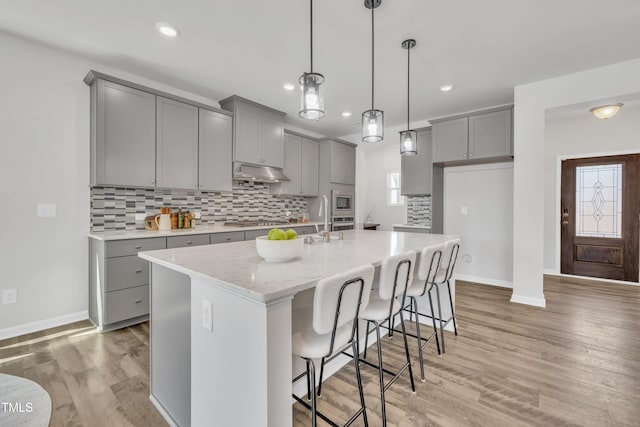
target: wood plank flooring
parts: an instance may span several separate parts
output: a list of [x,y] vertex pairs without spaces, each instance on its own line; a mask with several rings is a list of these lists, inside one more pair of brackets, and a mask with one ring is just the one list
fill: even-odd
[[[439,358],[431,344],[426,359],[426,382],[420,382],[415,340],[409,340],[416,380],[416,393],[412,395],[406,374],[387,391],[387,413],[390,426],[640,426],[640,287],[547,277],[545,281],[546,309],[510,303],[511,290],[458,281],[456,285],[459,335],[446,334],[447,353]],[[162,426],[167,425],[149,401],[149,325],[145,324],[99,335],[87,321],[73,324],[0,342],[0,372],[25,377],[38,382],[51,394],[53,405],[51,426]],[[339,422],[346,420],[358,406],[353,367],[349,365],[323,384],[323,395],[318,408]],[[381,426],[377,370],[363,365],[362,369],[370,426]],[[392,339],[384,338],[383,359],[386,367],[400,366],[403,356],[400,336],[396,334]],[[309,412],[297,403],[293,408],[294,426],[310,425]],[[376,361],[374,351],[368,353],[369,360]]]

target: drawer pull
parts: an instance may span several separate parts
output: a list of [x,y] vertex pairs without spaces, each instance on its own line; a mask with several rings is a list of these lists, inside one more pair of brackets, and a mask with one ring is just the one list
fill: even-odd
[[135,249],[138,250],[142,249],[142,246],[136,246]]
[[188,241],[187,244],[187,245],[191,245],[192,243],[192,241]]
[[140,269],[138,269],[134,272],[136,273],[140,273],[143,271]]
[[230,241],[231,239],[232,238],[228,237],[227,236],[226,241]]
[[139,299],[134,302],[137,304],[138,304],[142,302],[142,301],[143,300]]

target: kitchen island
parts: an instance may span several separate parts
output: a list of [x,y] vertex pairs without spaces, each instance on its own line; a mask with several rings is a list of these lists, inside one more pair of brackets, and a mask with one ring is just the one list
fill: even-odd
[[268,262],[259,257],[253,241],[145,252],[138,255],[151,263],[151,399],[170,424],[201,426],[208,425],[287,426],[292,424],[291,396],[292,362],[291,346],[292,324],[292,302],[295,296],[313,288],[320,279],[366,264],[378,266],[385,257],[411,250],[418,251],[427,245],[443,243],[454,236],[376,231],[353,230],[344,232],[344,239],[304,246],[301,257],[288,262]]

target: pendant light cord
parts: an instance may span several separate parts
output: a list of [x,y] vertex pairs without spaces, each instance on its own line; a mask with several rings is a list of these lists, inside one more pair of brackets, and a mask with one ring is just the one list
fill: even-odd
[[313,73],[313,0],[310,0],[310,73]]
[[411,45],[409,45],[407,49],[408,54],[407,65],[408,63],[407,70],[407,131],[411,130],[410,129],[409,127],[410,123],[410,55]]
[[374,110],[374,54],[375,56],[374,49],[374,11],[375,7],[371,7],[371,13],[372,35],[372,51],[371,49],[372,55],[371,54],[372,62],[372,84],[371,93],[372,105],[371,110]]

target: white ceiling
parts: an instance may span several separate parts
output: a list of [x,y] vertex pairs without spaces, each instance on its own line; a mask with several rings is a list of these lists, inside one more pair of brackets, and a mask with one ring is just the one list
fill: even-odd
[[[97,60],[105,64],[217,100],[236,94],[287,112],[290,124],[330,136],[358,133],[360,113],[370,107],[370,13],[360,0],[315,0],[314,68],[326,76],[326,116],[319,123],[298,119],[298,92],[284,92],[282,83],[295,81],[309,66],[309,2],[305,0],[254,1],[250,0],[109,0],[0,0],[0,29]],[[640,57],[640,2],[633,0],[494,0],[481,1],[385,0],[376,11],[376,107],[384,110],[386,126],[401,125],[406,119],[406,51],[399,46],[408,37],[418,40],[412,52],[412,122],[513,102],[513,86]],[[179,27],[182,35],[173,41],[159,36],[154,25],[161,20]],[[451,82],[456,88],[450,93],[439,92],[439,85]],[[354,115],[346,120],[340,114],[347,109]]]

